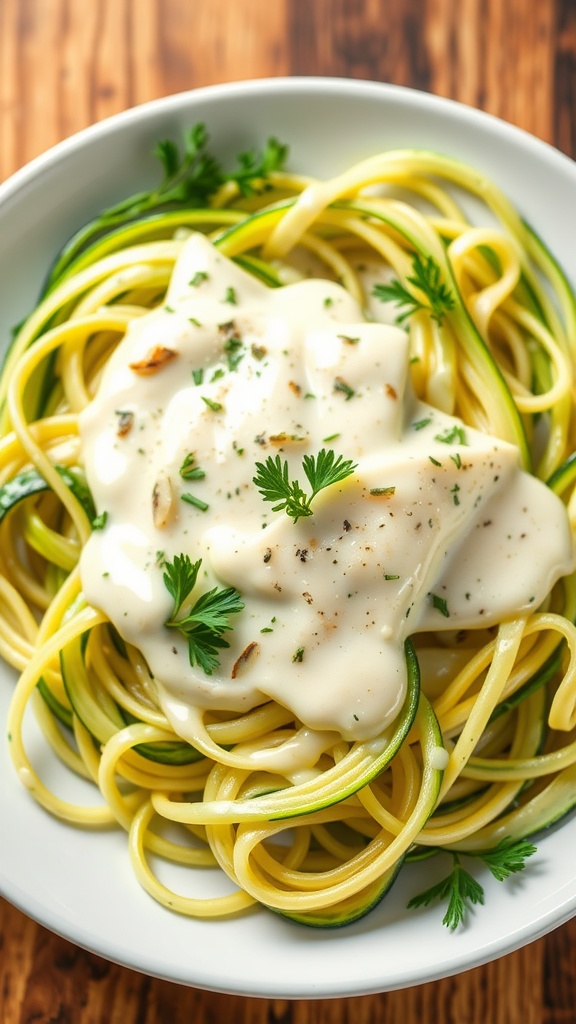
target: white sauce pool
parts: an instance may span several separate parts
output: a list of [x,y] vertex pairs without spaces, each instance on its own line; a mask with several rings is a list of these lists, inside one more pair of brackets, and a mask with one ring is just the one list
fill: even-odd
[[[178,734],[193,741],[197,709],[248,710],[271,697],[292,710],[306,729],[335,731],[350,739],[372,739],[396,719],[406,692],[403,640],[416,631],[481,627],[538,606],[557,578],[573,569],[573,554],[565,507],[546,487],[519,469],[515,447],[482,434],[416,400],[408,382],[408,339],[398,327],[365,321],[355,301],[338,284],[311,279],[271,290],[219,254],[202,235],[187,240],[163,307],[134,321],[106,368],[96,397],[80,418],[83,459],[98,511],[108,513],[104,529],[94,531],[82,554],[81,573],[86,599],[107,614],[124,638],[143,652],[157,683],[160,702]],[[214,586],[234,586],[242,596],[244,611],[232,617],[219,667],[210,675],[190,666],[186,638],[164,625],[174,606],[163,580],[162,560],[184,553],[203,562],[194,596]],[[253,483],[257,463],[279,453],[307,491],[301,456],[329,448],[358,464],[353,476],[318,493],[311,517],[294,522],[283,512],[274,512]],[[167,350],[170,354],[155,372],[143,374],[133,367]],[[205,477],[183,479],[179,468],[190,453]]]

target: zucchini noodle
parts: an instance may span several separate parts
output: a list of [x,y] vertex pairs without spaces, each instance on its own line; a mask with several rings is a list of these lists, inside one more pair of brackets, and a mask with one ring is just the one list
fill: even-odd
[[[354,740],[306,727],[287,706],[272,699],[243,713],[210,709],[191,714],[194,744],[179,736],[163,709],[147,660],[84,595],[77,562],[98,521],[86,480],[78,418],[96,395],[104,367],[131,324],[163,303],[175,265],[191,232],[202,232],[221,253],[272,289],[310,273],[342,284],[371,320],[379,315],[369,281],[396,281],[415,298],[410,317],[387,304],[388,322],[398,316],[409,337],[411,386],[417,398],[476,430],[516,445],[521,465],[561,497],[576,530],[575,416],[576,304],[568,281],[544,245],[496,186],[472,168],[434,153],[406,150],[374,156],[326,183],[276,170],[248,198],[230,181],[213,194],[209,209],[173,209],[114,229],[80,251],[49,288],[20,329],[8,354],[0,390],[0,655],[20,673],[9,713],[8,734],[12,758],[20,780],[47,811],[78,826],[125,829],[134,873],[146,892],[172,911],[196,917],[227,917],[258,903],[302,923],[328,927],[358,919],[383,898],[404,862],[440,849],[482,854],[501,842],[532,836],[567,814],[576,802],[576,587],[571,575],[558,580],[542,603],[487,628],[417,632],[406,641],[407,692],[397,719],[375,738]],[[95,792],[86,804],[70,803],[44,783],[24,742],[23,724],[30,703],[52,754]],[[198,873],[220,868],[230,879],[229,895],[193,898],[168,889],[155,868],[161,858]],[[413,278],[416,255],[435,267],[452,300],[440,317]],[[304,742],[311,757],[305,772],[283,768],[283,753]]]

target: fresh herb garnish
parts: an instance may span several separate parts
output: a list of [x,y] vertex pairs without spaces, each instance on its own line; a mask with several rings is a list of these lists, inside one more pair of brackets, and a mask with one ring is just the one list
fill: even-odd
[[194,287],[199,287],[203,282],[207,280],[209,276],[207,272],[203,271],[197,271],[194,275],[189,282],[189,286]]
[[238,366],[244,355],[244,348],[242,339],[238,337],[234,336],[228,338],[224,346],[224,350],[227,357],[228,367],[231,372],[237,370]]
[[195,507],[202,512],[207,511],[209,507],[208,503],[189,492],[185,492],[181,494],[181,499],[187,503]]
[[223,407],[222,404],[206,396],[201,396],[202,400],[212,411],[216,412],[221,411]]
[[302,460],[304,472],[313,491],[308,497],[302,489],[298,481],[289,481],[289,464],[278,455],[273,459],[270,455],[264,463],[256,463],[257,474],[253,480],[265,500],[278,503],[273,506],[273,511],[285,510],[288,515],[292,517],[295,524],[299,518],[312,515],[311,503],[321,490],[343,480],[352,474],[357,467],[350,459],[346,460],[340,455],[336,457],[334,451],[322,449],[316,456],[305,455]]
[[215,588],[200,595],[193,605],[184,614],[182,608],[196,585],[201,559],[193,563],[187,554],[175,555],[173,562],[165,561],[163,577],[164,583],[174,602],[172,615],[165,622],[166,627],[178,630],[186,639],[188,643],[190,666],[198,666],[209,676],[219,665],[218,650],[230,646],[221,634],[234,628],[229,623],[230,616],[243,611],[244,605],[236,588]]
[[436,594],[430,593],[429,595],[432,601],[433,607],[441,613],[444,617],[450,617],[450,613],[448,609],[447,601],[443,598]]
[[408,283],[414,285],[427,301],[422,301],[412,290],[405,287],[399,280],[395,279],[388,284],[376,284],[371,294],[382,301],[391,301],[405,309],[396,316],[396,323],[403,323],[419,310],[427,310],[434,321],[441,325],[447,312],[453,309],[455,304],[453,293],[441,279],[441,269],[433,257],[429,256],[424,260],[420,254],[415,253],[412,263],[413,273],[405,279]]
[[94,242],[120,226],[136,221],[153,213],[178,207],[199,208],[208,206],[210,197],[227,182],[235,183],[242,195],[249,195],[258,190],[272,172],[281,169],[287,158],[288,148],[273,138],[269,139],[262,151],[252,150],[238,154],[236,168],[229,172],[224,171],[220,163],[208,150],[209,135],[204,124],[198,123],[184,132],[182,149],[172,140],[159,141],[153,153],[160,160],[163,170],[162,180],[155,188],[134,194],[105,210],[74,235],[64,247],[54,264],[45,287],[45,293],[50,292],[60,278],[73,264],[78,256]]
[[503,881],[511,875],[525,869],[525,860],[536,852],[536,846],[525,840],[513,841],[505,839],[492,850],[475,854],[458,854],[448,850],[454,860],[452,870],[447,877],[411,899],[408,904],[408,908],[416,908],[429,905],[437,901],[448,900],[448,906],[442,923],[453,931],[463,922],[472,905],[484,905],[484,888],[468,871],[462,867],[460,859],[462,855],[476,858],[482,861],[498,881]]
[[463,445],[467,445],[465,429],[456,425],[454,427],[448,428],[440,434],[435,435],[435,440],[448,444],[454,444],[458,443]]
[[334,391],[341,392],[345,395],[345,400],[348,401],[354,396],[355,392],[353,388],[345,381],[340,377],[336,377],[334,381],[333,387]]
[[195,464],[195,454],[190,451],[185,457],[180,468],[179,472],[183,479],[189,480],[196,479],[202,479],[206,476],[205,471]]
[[103,511],[103,512],[95,516],[92,521],[91,525],[93,530],[99,530],[103,529],[106,525],[108,518],[108,511]]
[[[196,457],[194,452],[190,452],[183,460],[179,469],[179,473],[183,480],[203,480],[206,474],[202,467],[196,465]],[[189,505],[193,505],[201,512],[206,512],[209,507],[208,503],[187,491],[180,495],[182,502],[188,502]]]

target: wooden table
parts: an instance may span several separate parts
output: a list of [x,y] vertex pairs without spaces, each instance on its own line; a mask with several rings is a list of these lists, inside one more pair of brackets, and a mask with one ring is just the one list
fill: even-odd
[[[0,180],[60,139],[117,111],[153,98],[197,86],[252,77],[312,74],[365,78],[415,87],[486,109],[576,156],[576,3],[572,0],[0,0]],[[459,977],[389,994],[348,999],[286,1002],[210,994],[152,979],[108,963],[49,933],[0,900],[0,1019],[3,1024],[182,1024],[206,1024],[224,1019],[245,1024],[345,1024],[414,1024],[572,1024],[576,1019],[576,980],[573,951],[576,946],[576,920],[521,951]]]

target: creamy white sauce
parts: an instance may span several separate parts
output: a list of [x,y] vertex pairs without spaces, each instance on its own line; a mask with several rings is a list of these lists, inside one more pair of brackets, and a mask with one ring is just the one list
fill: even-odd
[[[403,640],[416,631],[480,627],[538,606],[556,579],[574,566],[571,540],[564,505],[543,485],[519,469],[515,447],[477,432],[415,399],[408,380],[408,341],[404,330],[364,320],[357,303],[336,283],[311,279],[270,290],[218,253],[203,236],[193,235],[183,248],[163,307],[134,321],[107,365],[95,399],[80,417],[83,460],[99,513],[108,512],[105,528],[94,531],[81,556],[81,578],[87,600],[107,614],[124,638],[142,651],[156,680],[160,702],[178,734],[193,741],[198,709],[244,711],[272,698],[293,710],[307,738],[298,755],[287,748],[274,756],[294,768],[313,764],[325,739],[312,743],[308,730],[335,731],[350,739],[372,739],[395,720],[407,692]],[[214,586],[234,586],[246,607],[231,619],[230,648],[221,652],[219,668],[210,675],[190,666],[186,639],[164,625],[174,606],[163,580],[162,561],[184,552],[203,563],[195,595]],[[309,490],[302,468],[302,455],[315,454],[328,447],[359,464],[351,477],[318,493],[311,517],[294,521],[265,502],[254,484],[255,464],[279,453],[289,463],[290,477]],[[157,371],[143,376],[133,368],[162,348],[172,355]],[[178,471],[189,452],[206,476],[187,482]],[[165,495],[161,526],[153,510],[153,492]],[[208,506],[203,511],[182,499],[189,492]]]

